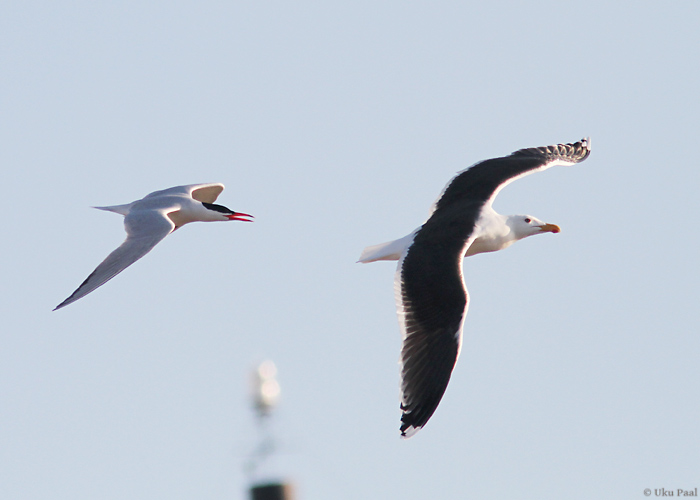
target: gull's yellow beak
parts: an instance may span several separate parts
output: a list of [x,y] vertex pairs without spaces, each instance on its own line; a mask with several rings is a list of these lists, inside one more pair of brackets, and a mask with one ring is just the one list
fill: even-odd
[[543,224],[545,225],[538,226],[541,232],[545,232],[558,233],[561,231],[559,227],[560,226],[558,226],[554,224]]

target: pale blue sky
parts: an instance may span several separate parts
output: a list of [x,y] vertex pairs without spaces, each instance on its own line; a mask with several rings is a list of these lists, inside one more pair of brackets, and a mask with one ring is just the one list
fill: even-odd
[[[700,135],[700,4],[644,2],[213,2],[9,2],[0,17],[0,157],[4,187],[0,375],[0,491],[10,499],[244,499],[248,484],[241,467],[256,438],[246,385],[249,370],[265,357],[277,363],[283,394],[274,424],[283,448],[274,468],[295,481],[299,500],[388,498],[641,499],[645,488],[700,488],[700,340],[696,308],[700,295],[697,146]],[[394,263],[355,264],[363,247],[403,236],[423,222],[432,202],[452,175],[475,162],[523,148],[577,140],[591,135],[594,151],[585,163],[526,177],[503,190],[494,205],[501,213],[528,213],[562,227],[561,234],[530,238],[505,251],[466,259],[465,273],[471,299],[462,354],[442,403],[428,425],[409,441],[399,440],[398,379],[399,334],[393,299]],[[111,282],[64,310],[51,312],[124,237],[121,217],[88,207],[131,202],[156,189],[199,182],[224,182],[220,204],[257,216],[254,224],[193,224],[176,233]]]

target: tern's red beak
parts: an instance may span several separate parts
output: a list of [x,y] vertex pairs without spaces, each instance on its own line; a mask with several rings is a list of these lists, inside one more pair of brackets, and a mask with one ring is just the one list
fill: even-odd
[[234,214],[228,214],[227,217],[230,220],[242,221],[251,222],[254,217],[254,216],[248,214],[237,212],[232,213]]

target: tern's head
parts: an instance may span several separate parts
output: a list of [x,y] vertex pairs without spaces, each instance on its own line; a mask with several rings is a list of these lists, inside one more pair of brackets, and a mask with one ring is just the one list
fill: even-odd
[[253,215],[233,211],[226,207],[225,206],[203,202],[202,204],[207,210],[212,218],[211,221],[221,221],[232,220],[252,222]]
[[520,239],[537,234],[546,233],[546,232],[557,233],[561,231],[558,225],[545,223],[534,217],[529,215],[516,215],[508,217],[508,224],[517,238]]

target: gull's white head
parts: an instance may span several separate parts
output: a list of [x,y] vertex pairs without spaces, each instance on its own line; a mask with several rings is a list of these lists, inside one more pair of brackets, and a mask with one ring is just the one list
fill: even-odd
[[558,225],[545,223],[542,221],[530,215],[516,215],[508,217],[507,224],[511,229],[516,238],[519,239],[534,235],[548,232],[555,233],[559,233],[560,229]]

